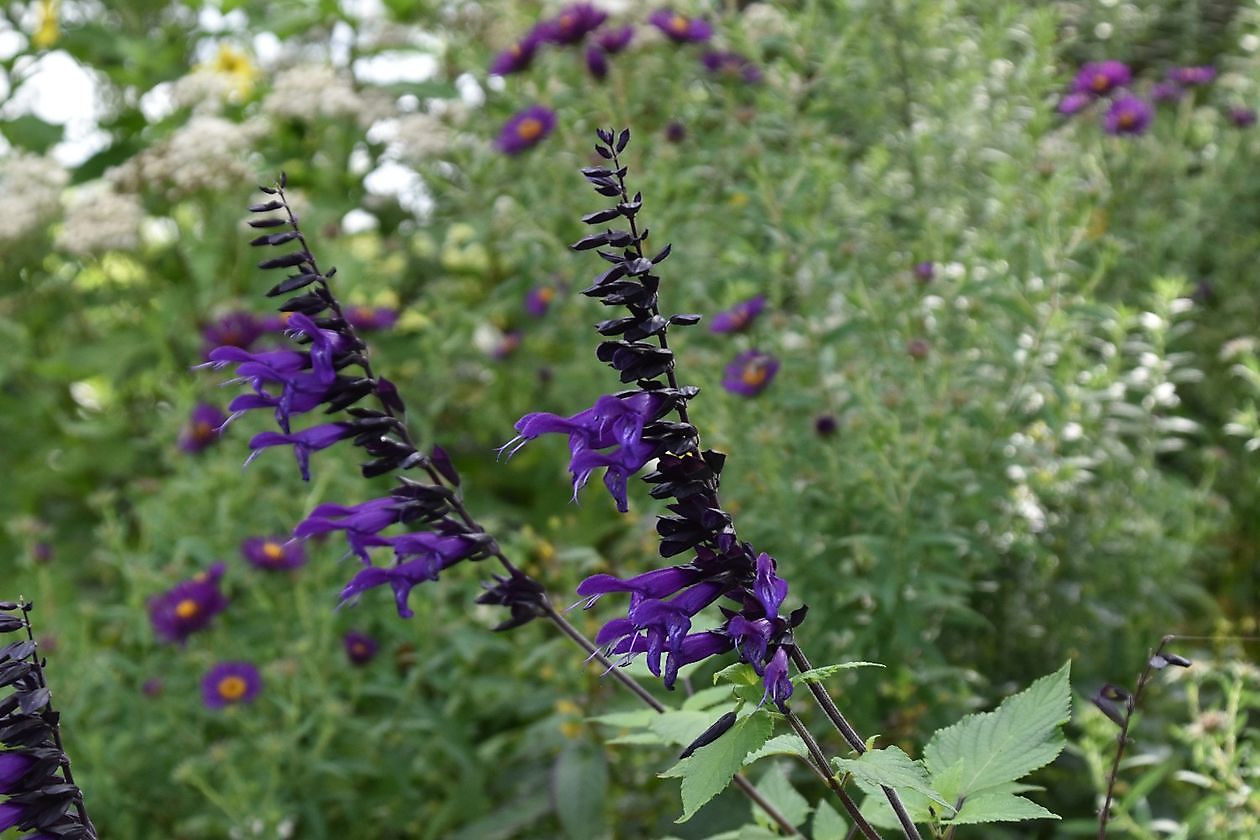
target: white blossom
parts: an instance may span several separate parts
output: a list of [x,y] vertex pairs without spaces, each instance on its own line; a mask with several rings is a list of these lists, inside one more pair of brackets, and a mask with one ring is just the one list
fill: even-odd
[[113,250],[124,251],[135,249],[139,242],[139,235],[145,214],[140,200],[134,195],[117,193],[107,189],[97,189],[80,195],[67,211],[64,222],[56,237],[56,246],[70,253],[82,257]]
[[60,194],[69,179],[67,171],[50,158],[19,151],[10,154],[0,168],[0,242],[13,242],[28,236],[55,216],[60,208]]

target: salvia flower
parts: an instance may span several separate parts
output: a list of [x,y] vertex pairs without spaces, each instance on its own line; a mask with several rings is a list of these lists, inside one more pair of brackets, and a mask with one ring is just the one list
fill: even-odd
[[751,60],[737,53],[718,51],[708,51],[702,55],[700,61],[707,70],[712,73],[743,81],[748,84],[756,84],[762,80],[762,72]]
[[752,348],[739,354],[726,368],[722,384],[726,390],[749,398],[758,395],[773,381],[780,364],[778,359],[772,355]]
[[516,155],[538,144],[554,130],[556,122],[554,111],[540,105],[533,105],[519,112],[509,119],[500,132],[496,145],[500,151],[509,155]]
[[350,423],[331,423],[312,427],[290,434],[269,431],[257,434],[250,441],[249,446],[252,452],[245,463],[251,463],[264,449],[275,446],[292,446],[303,481],[310,481],[309,459],[312,453],[326,448],[341,440],[355,436],[358,430]]
[[249,704],[257,698],[262,688],[261,674],[252,663],[244,661],[231,661],[217,664],[206,673],[201,684],[203,702],[206,707],[212,709],[220,709],[233,705]]
[[397,322],[399,317],[398,310],[391,307],[352,306],[345,310],[345,316],[350,325],[357,330],[365,332],[391,329]]
[[1168,81],[1188,87],[1204,86],[1213,81],[1217,74],[1216,69],[1208,64],[1200,66],[1190,66],[1170,68],[1167,74]]
[[1072,90],[1096,96],[1106,96],[1116,89],[1128,85],[1132,79],[1131,69],[1122,62],[1115,60],[1106,60],[1099,62],[1089,62],[1082,66],[1075,79]]
[[701,18],[692,18],[668,8],[663,8],[652,13],[649,18],[649,22],[676,43],[697,43],[709,40],[713,33],[713,28],[707,21]]
[[190,635],[207,627],[214,617],[226,609],[229,601],[219,588],[219,582],[226,568],[224,564],[218,562],[208,570],[177,584],[171,589],[151,599],[149,603],[149,613],[152,625],[159,637],[168,642],[184,644]]
[[709,329],[715,333],[733,333],[742,332],[750,327],[762,312],[765,306],[765,295],[757,295],[752,298],[739,302],[729,309],[718,313],[714,316]]
[[1114,135],[1140,135],[1147,129],[1152,116],[1152,109],[1144,100],[1131,96],[1124,96],[1115,100],[1104,117],[1103,124],[1105,132]]
[[527,294],[525,300],[525,310],[534,317],[541,317],[546,314],[556,295],[556,290],[554,286],[545,285],[532,288]]
[[347,657],[351,663],[357,666],[365,665],[375,657],[379,648],[378,642],[372,637],[362,632],[351,630],[344,635],[343,641]]
[[254,314],[244,311],[233,311],[203,326],[202,335],[207,347],[207,352],[217,346],[233,346],[248,350],[263,333],[263,324]]
[[199,453],[219,440],[223,426],[229,418],[216,406],[202,401],[196,405],[190,414],[188,425],[181,434],[179,446],[182,451],[191,454]]
[[303,566],[307,560],[304,548],[300,542],[279,538],[251,537],[243,541],[240,548],[242,556],[251,564],[259,568],[274,571],[291,570]]
[[626,26],[605,30],[596,35],[596,43],[604,52],[610,55],[614,55],[625,49],[632,41],[634,34],[634,26]]
[[343,601],[354,599],[369,589],[388,584],[393,589],[398,613],[404,619],[415,615],[407,603],[411,589],[427,581],[436,581],[441,571],[481,552],[485,542],[469,535],[459,534],[444,535],[427,532],[406,534],[390,539],[397,558],[395,565],[386,567],[369,566],[358,572],[342,590],[341,597]]
[[607,20],[608,14],[588,3],[578,3],[566,7],[555,17],[543,24],[541,28],[541,36],[544,41],[559,45],[573,44],[582,40],[586,35],[595,30]]

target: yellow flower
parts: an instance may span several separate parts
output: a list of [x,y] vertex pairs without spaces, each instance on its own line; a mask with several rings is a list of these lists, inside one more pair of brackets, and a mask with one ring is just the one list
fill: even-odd
[[59,0],[40,0],[40,22],[32,37],[33,44],[40,49],[47,49],[57,42],[60,33],[58,7]]
[[221,44],[214,59],[203,67],[208,71],[226,76],[232,81],[235,93],[241,97],[245,97],[252,91],[254,83],[260,73],[245,53],[227,44]]

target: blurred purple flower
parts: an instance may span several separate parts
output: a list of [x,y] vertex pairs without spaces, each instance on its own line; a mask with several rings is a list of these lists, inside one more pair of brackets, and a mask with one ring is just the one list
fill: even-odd
[[914,265],[913,271],[915,278],[922,283],[928,283],[934,278],[935,272],[935,264],[931,261],[922,261]]
[[1174,83],[1190,87],[1208,85],[1217,75],[1216,69],[1209,65],[1170,68],[1167,75],[1168,80]]
[[159,677],[150,677],[144,681],[141,687],[141,691],[146,697],[155,698],[161,695],[164,689],[164,681]]
[[684,124],[676,119],[667,124],[665,131],[665,137],[668,142],[673,143],[680,143],[686,138],[686,129]]
[[252,663],[240,661],[218,663],[205,675],[201,683],[203,702],[207,708],[220,709],[230,705],[251,703],[259,694],[262,687],[261,675],[258,670]]
[[245,311],[233,311],[204,326],[201,334],[206,344],[205,354],[217,346],[232,346],[248,349],[263,333],[263,323],[254,315]]
[[498,343],[491,349],[490,354],[491,358],[497,361],[501,361],[506,359],[515,353],[519,348],[523,339],[521,333],[515,330],[509,330],[501,335]]
[[1181,85],[1174,81],[1166,81],[1154,84],[1151,89],[1151,94],[1152,100],[1158,103],[1173,102],[1180,100],[1185,95],[1185,90]]
[[815,432],[821,437],[829,437],[835,433],[839,427],[835,417],[829,414],[823,414],[815,418],[814,425]]
[[346,654],[352,664],[359,666],[365,665],[374,658],[379,648],[378,642],[369,635],[355,630],[349,630],[344,637],[344,643]]
[[728,391],[748,397],[756,396],[768,386],[776,374],[780,364],[778,359],[771,355],[755,349],[741,352],[726,368],[722,385]]
[[737,53],[718,51],[707,51],[701,57],[701,62],[709,72],[722,75],[731,78],[737,78],[748,84],[756,84],[762,80],[762,72],[751,60]]
[[222,426],[228,419],[219,408],[211,404],[203,402],[197,404],[191,412],[188,425],[181,434],[179,446],[182,451],[192,454],[204,450],[219,439]]
[[152,624],[158,636],[165,641],[183,644],[191,634],[205,628],[215,616],[227,608],[228,601],[219,588],[219,582],[225,570],[224,563],[216,563],[211,568],[175,585],[172,589],[151,599],[149,603],[149,613]]
[[44,564],[52,562],[55,556],[55,551],[53,545],[46,541],[41,540],[34,544],[32,551],[33,558],[37,563]]
[[764,309],[765,303],[765,295],[757,295],[752,298],[739,302],[729,309],[718,313],[714,317],[710,327],[711,332],[718,333],[735,333],[744,331],[751,326]]
[[544,285],[532,288],[527,294],[525,300],[525,310],[534,317],[541,317],[546,314],[556,294],[556,287]]
[[354,329],[362,331],[371,331],[390,329],[398,322],[399,314],[395,308],[387,307],[352,306],[346,309],[344,314],[347,321]]
[[712,26],[702,18],[690,18],[671,9],[663,8],[652,13],[649,17],[649,22],[676,43],[693,43],[707,41],[713,34]]
[[1139,135],[1145,131],[1152,116],[1152,109],[1144,100],[1132,96],[1123,96],[1114,101],[1103,120],[1104,130],[1111,135]]
[[542,42],[541,27],[535,27],[530,33],[507,49],[495,56],[490,65],[489,72],[493,75],[507,75],[522,72],[530,66],[538,48]]
[[241,542],[240,551],[244,558],[251,564],[259,568],[276,571],[296,569],[305,564],[307,559],[301,543],[278,538],[251,537]]
[[1257,120],[1257,115],[1255,110],[1240,106],[1232,106],[1227,109],[1226,114],[1232,125],[1239,128],[1245,128],[1253,126]]
[[541,25],[541,36],[543,40],[560,45],[576,44],[606,21],[608,14],[587,3],[577,3],[564,9],[557,16]]
[[602,80],[606,78],[609,70],[609,63],[605,51],[599,46],[593,45],[588,47],[585,52],[585,62],[588,70],[595,79]]
[[634,33],[634,27],[629,25],[622,27],[603,31],[596,36],[596,42],[607,54],[614,55],[626,48],[632,41]]
[[1093,97],[1088,93],[1076,91],[1068,94],[1061,100],[1057,109],[1060,114],[1067,115],[1073,115],[1079,112],[1085,108],[1093,101]]
[[516,155],[534,146],[551,133],[554,129],[556,121],[554,112],[544,106],[534,105],[519,112],[509,119],[501,130],[497,143],[498,149],[505,154]]
[[1104,96],[1116,89],[1129,84],[1132,78],[1131,69],[1125,64],[1116,60],[1106,60],[1099,62],[1089,62],[1082,66],[1075,79],[1072,90],[1097,96]]

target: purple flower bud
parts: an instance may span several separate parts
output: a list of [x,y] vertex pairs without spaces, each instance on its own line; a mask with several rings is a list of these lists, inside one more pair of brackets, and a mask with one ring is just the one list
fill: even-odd
[[827,414],[817,416],[814,422],[815,433],[822,437],[829,437],[837,431],[838,425],[834,416]]
[[765,669],[763,680],[765,687],[762,703],[768,698],[782,711],[787,700],[793,694],[793,686],[788,674],[788,660],[786,649],[780,646],[770,660]]
[[257,668],[249,662],[238,661],[216,664],[203,678],[201,686],[204,706],[211,709],[220,709],[229,705],[246,704],[253,702],[261,692],[262,684],[261,676]]
[[929,282],[934,278],[935,272],[935,264],[931,261],[921,261],[914,266],[913,271],[915,278],[921,283],[925,284]]
[[554,111],[539,105],[534,105],[520,111],[508,120],[501,130],[497,143],[498,150],[509,155],[516,155],[536,145],[553,131],[556,123]]

